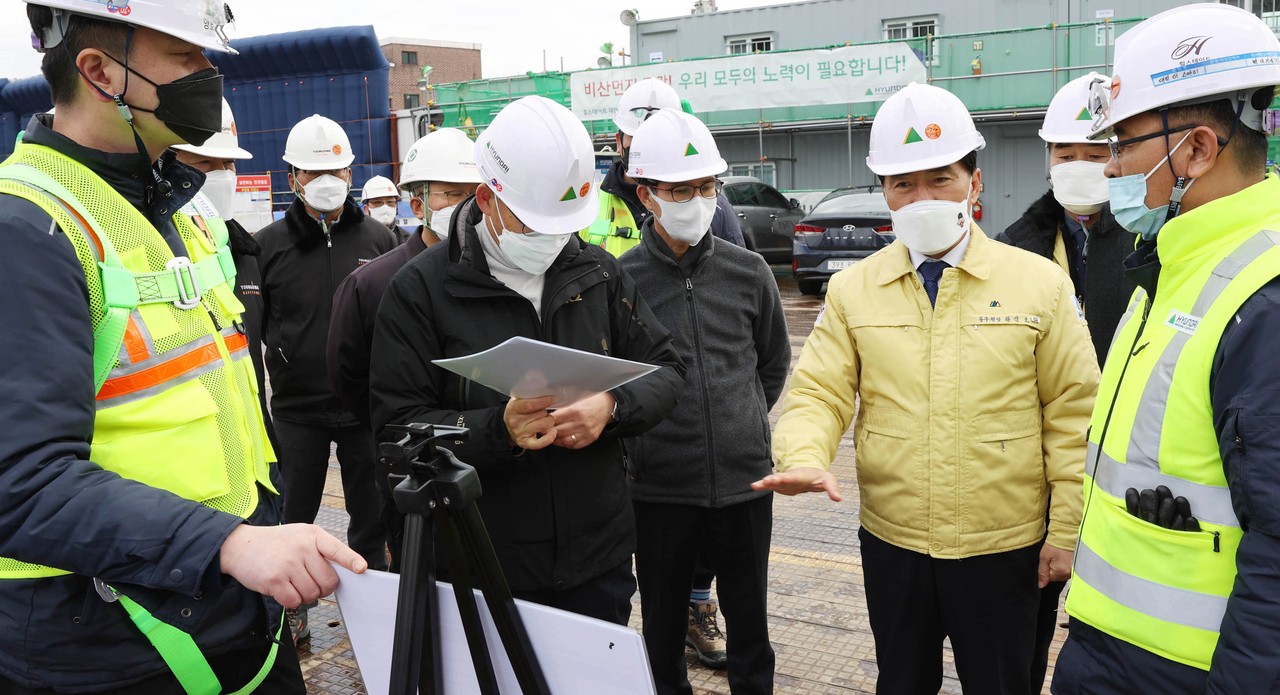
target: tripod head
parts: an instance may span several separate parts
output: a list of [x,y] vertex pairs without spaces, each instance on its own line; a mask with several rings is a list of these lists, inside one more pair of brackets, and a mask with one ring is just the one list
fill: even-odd
[[440,505],[455,508],[468,505],[481,495],[479,479],[473,467],[461,462],[448,449],[435,445],[438,440],[463,440],[469,436],[469,428],[421,423],[412,423],[405,425],[387,425],[386,430],[403,435],[397,441],[379,443],[379,459],[387,475],[396,505],[403,514],[430,515]]

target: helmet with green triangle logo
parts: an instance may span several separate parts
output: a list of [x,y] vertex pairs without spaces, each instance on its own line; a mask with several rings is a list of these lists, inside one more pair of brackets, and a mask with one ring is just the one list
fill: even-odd
[[641,124],[634,135],[630,150],[628,176],[635,178],[656,180],[675,183],[695,180],[723,173],[728,167],[707,127],[696,117],[675,109],[661,109]]
[[1087,136],[1092,130],[1093,115],[1089,112],[1090,85],[1095,80],[1109,81],[1108,77],[1092,72],[1067,83],[1056,93],[1047,109],[1042,127],[1039,131],[1040,138],[1050,144],[1056,143],[1069,144],[1092,144]]
[[885,100],[876,113],[870,133],[867,165],[876,175],[887,176],[944,167],[962,160],[968,153],[985,147],[983,136],[976,130],[973,120],[963,102],[949,91],[932,85],[911,83]]

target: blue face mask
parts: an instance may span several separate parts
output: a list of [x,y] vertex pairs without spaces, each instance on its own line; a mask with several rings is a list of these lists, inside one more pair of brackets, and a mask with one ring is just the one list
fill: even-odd
[[[1171,156],[1191,134],[1187,133],[1177,145],[1146,175],[1136,174],[1108,179],[1111,211],[1118,224],[1148,241],[1155,238],[1159,230],[1167,221],[1170,205],[1166,205],[1153,209],[1147,208],[1145,202],[1147,191],[1147,180],[1168,161]],[[1194,178],[1185,187],[1172,189],[1171,203],[1180,207],[1181,198],[1194,182]]]

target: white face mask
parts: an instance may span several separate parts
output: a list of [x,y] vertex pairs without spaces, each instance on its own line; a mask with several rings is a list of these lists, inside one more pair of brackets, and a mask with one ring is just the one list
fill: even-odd
[[332,212],[341,208],[346,199],[349,188],[349,184],[346,180],[329,174],[325,174],[316,178],[304,186],[302,196],[306,204],[316,211],[324,213]]
[[213,206],[223,220],[234,219],[234,198],[237,179],[236,175],[232,170],[222,169],[207,173],[205,182],[200,190]]
[[517,268],[532,275],[542,275],[549,269],[572,235],[567,234],[551,235],[530,231],[523,234],[518,234],[505,229],[500,217],[494,219],[485,214],[485,220],[493,220],[498,228],[498,253],[505,258],[500,259],[509,267]]
[[917,201],[891,212],[893,230],[896,235],[909,249],[924,255],[936,255],[953,247],[969,231],[968,199],[961,201],[931,200]]
[[663,228],[673,239],[691,245],[696,245],[703,239],[709,228],[716,209],[716,198],[704,198],[699,195],[688,201],[680,203],[666,201],[660,198],[650,190],[652,198],[660,208],[657,218]]
[[429,225],[431,230],[439,240],[446,240],[449,236],[449,229],[454,212],[458,206],[454,205],[436,211],[432,211],[427,207],[430,216]]
[[1099,211],[1109,197],[1109,188],[1107,180],[1103,172],[1107,164],[1099,162],[1072,161],[1053,165],[1049,171],[1054,198],[1068,211],[1080,215],[1091,215]]
[[381,206],[370,209],[369,216],[375,220],[389,227],[393,224],[397,216],[395,206]]

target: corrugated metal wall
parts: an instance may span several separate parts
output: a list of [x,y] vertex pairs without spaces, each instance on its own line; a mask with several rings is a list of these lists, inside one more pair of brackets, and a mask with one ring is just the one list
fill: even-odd
[[360,188],[371,176],[391,176],[394,156],[391,149],[391,115],[389,99],[389,67],[372,26],[312,30],[254,37],[232,42],[240,55],[212,54],[211,59],[225,76],[224,92],[236,116],[242,146],[254,154],[253,159],[242,162],[238,169],[241,174],[271,172],[277,210],[293,202],[287,183],[288,166],[282,159],[288,132],[295,123],[315,113],[339,122],[350,139],[356,158],[353,168],[353,188]]

